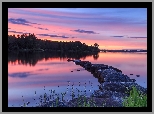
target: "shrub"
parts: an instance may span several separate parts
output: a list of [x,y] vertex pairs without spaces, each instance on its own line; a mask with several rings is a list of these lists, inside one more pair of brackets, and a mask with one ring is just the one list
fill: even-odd
[[132,90],[130,92],[130,96],[125,98],[123,104],[124,107],[147,107],[147,95],[145,94],[146,95],[140,94],[140,93],[137,89],[136,87],[132,87]]

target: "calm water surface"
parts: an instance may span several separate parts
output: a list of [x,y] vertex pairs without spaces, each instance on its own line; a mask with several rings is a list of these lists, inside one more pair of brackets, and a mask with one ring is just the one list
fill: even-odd
[[[74,89],[75,95],[77,95],[77,89],[82,90],[81,94],[85,94],[88,96],[95,90],[99,89],[98,87],[99,83],[97,78],[96,78],[89,72],[85,70],[80,66],[76,65],[72,62],[67,62],[67,58],[71,58],[64,54],[63,56],[54,54],[47,55],[43,53],[39,53],[35,54],[9,54],[8,59],[8,106],[10,107],[14,106],[19,107],[28,101],[31,103],[27,106],[36,106],[39,101],[39,96],[45,93],[50,94],[51,90],[55,90],[57,94],[61,94],[63,92],[67,92],[64,98],[66,100],[71,100],[72,84]],[[82,60],[89,61],[95,64],[95,63],[104,64],[115,67],[122,70],[123,74],[129,75],[128,76],[133,79],[136,79],[138,84],[144,87],[147,87],[147,53],[114,53],[106,52],[108,53],[101,52],[97,55],[92,55],[77,57]],[[136,77],[136,75],[140,75],[140,77]],[[82,92],[86,89],[86,93]],[[77,71],[78,68],[81,71]],[[74,56],[76,55],[71,55]],[[35,93],[36,90],[36,95]]]

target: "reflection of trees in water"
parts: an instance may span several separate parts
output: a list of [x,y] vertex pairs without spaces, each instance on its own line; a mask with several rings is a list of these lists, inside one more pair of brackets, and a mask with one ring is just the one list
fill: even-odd
[[46,60],[54,58],[59,58],[61,60],[66,60],[67,58],[76,59],[86,59],[87,56],[92,56],[92,54],[95,60],[96,60],[99,56],[97,52],[93,53],[95,52],[91,53],[87,52],[56,52],[58,51],[53,52],[49,51],[51,52],[9,52],[8,55],[8,63],[14,63],[18,62],[18,64],[28,65],[29,64],[30,66],[34,66],[36,65],[38,61],[40,61],[44,59]]
[[18,61],[18,64],[28,65],[29,64],[31,66],[35,66],[38,61],[43,59],[43,55],[39,53],[27,52],[15,52],[13,53],[8,53],[8,62],[12,61],[10,62],[12,63]]
[[93,55],[94,60],[97,60],[99,58],[99,54],[98,53]]
[[35,53],[36,54],[32,53],[28,52],[30,53],[19,53],[18,56],[18,60],[19,64],[25,64],[25,65],[29,64],[31,66],[35,66],[38,61],[38,60],[42,60],[43,58],[42,59],[41,54]]

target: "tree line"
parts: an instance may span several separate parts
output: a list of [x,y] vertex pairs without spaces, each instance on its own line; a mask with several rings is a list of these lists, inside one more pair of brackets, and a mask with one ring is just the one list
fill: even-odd
[[29,33],[30,34],[25,34],[14,36],[16,35],[8,35],[8,49],[9,51],[16,50],[40,50],[38,49],[47,50],[64,51],[88,51],[92,52],[99,51],[99,45],[96,43],[94,43],[94,45],[89,46],[84,43],[82,43],[79,41],[72,42],[74,41],[67,42],[61,41],[60,42],[56,41],[46,40],[38,39],[34,34],[33,32],[33,34]]

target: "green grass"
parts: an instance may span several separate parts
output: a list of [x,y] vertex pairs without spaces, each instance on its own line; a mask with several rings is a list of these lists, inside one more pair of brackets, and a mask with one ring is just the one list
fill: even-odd
[[147,107],[147,95],[145,94],[146,95],[141,94],[139,91],[138,92],[136,87],[132,87],[132,90],[130,92],[130,96],[125,98],[123,104],[124,107]]

